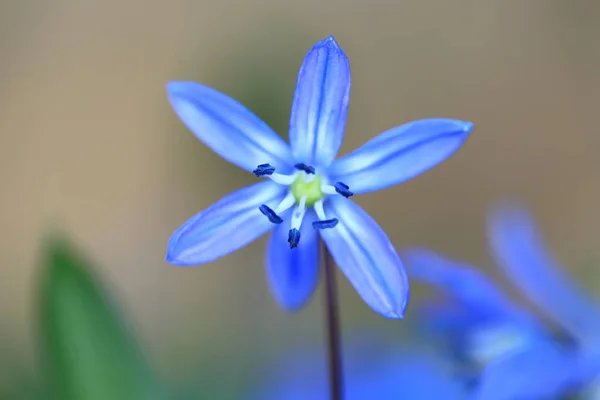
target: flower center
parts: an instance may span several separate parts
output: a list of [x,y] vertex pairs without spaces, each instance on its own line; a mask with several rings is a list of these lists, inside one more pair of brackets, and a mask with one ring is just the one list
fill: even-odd
[[318,230],[335,228],[339,221],[336,217],[327,218],[324,206],[325,196],[330,195],[339,195],[348,198],[354,194],[347,185],[341,182],[337,182],[333,185],[328,184],[326,179],[317,173],[314,167],[301,163],[295,164],[294,168],[300,171],[289,175],[276,173],[274,167],[267,163],[258,165],[252,172],[258,177],[266,176],[279,185],[287,186],[289,189],[287,194],[276,207],[272,208],[265,204],[259,206],[259,211],[275,224],[281,224],[285,220],[279,215],[295,205],[294,210],[291,215],[290,227],[288,239],[291,248],[297,247],[301,236],[300,228],[308,207],[312,208],[318,219],[312,222],[312,227]]
[[316,175],[300,173],[289,187],[294,196],[296,203],[300,204],[300,200],[304,197],[306,197],[306,207],[312,207],[318,201],[324,198],[325,194],[321,189],[322,178],[320,175]]

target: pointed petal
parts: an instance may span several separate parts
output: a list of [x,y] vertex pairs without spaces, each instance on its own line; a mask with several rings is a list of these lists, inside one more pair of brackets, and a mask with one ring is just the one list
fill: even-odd
[[318,235],[311,225],[312,219],[308,214],[302,224],[300,241],[297,248],[291,249],[287,241],[290,224],[283,223],[276,226],[269,241],[266,260],[267,274],[273,293],[281,306],[288,311],[295,311],[301,308],[310,298],[318,282],[319,264]]
[[515,204],[505,204],[491,213],[488,226],[488,233],[494,255],[512,283],[551,318],[584,344],[598,346],[600,338],[600,310],[597,304],[582,291],[563,271],[544,244],[529,213],[523,208]]
[[376,312],[387,318],[402,318],[409,298],[409,284],[404,267],[392,244],[385,233],[371,217],[357,205],[347,199],[334,197],[329,200],[326,208],[327,216],[331,218],[336,217],[340,220],[335,228],[322,230],[321,234],[330,252],[337,264],[366,303]]
[[461,146],[473,128],[473,123],[449,119],[425,119],[408,123],[385,132],[348,155],[336,160],[331,166],[328,172],[332,181],[340,181],[349,186],[351,191],[356,194],[369,192],[381,189],[404,182],[428,170],[449,157]]
[[226,160],[248,171],[255,169],[258,165],[267,163],[284,172],[291,168],[291,153],[287,144],[276,133],[254,114],[235,100],[209,87],[194,82],[171,82],[166,86],[170,102],[175,111],[183,122],[201,141]]
[[341,145],[345,126],[350,94],[351,78],[348,58],[332,36],[315,44],[305,58],[299,72],[291,113],[289,137],[294,158],[298,162],[319,167],[327,167],[334,159]]
[[548,335],[542,323],[531,314],[517,305],[490,279],[483,273],[472,267],[444,258],[431,251],[419,248],[413,248],[402,252],[411,279],[419,279],[433,286],[447,296],[436,303],[429,303],[427,309],[421,304],[419,315],[424,326],[434,333],[443,336],[444,341],[451,346],[455,354],[481,363],[485,363],[544,338]]
[[481,374],[480,383],[475,391],[474,399],[479,400],[547,399],[561,398],[577,384],[580,379],[580,369],[575,355],[564,350],[552,343],[545,342],[536,344],[530,348],[503,358],[489,364]]
[[506,322],[526,326],[531,329],[542,329],[535,318],[517,305],[488,277],[483,273],[472,267],[445,258],[431,251],[420,248],[412,248],[401,252],[411,278],[420,280],[433,286],[447,294],[470,314],[471,319],[480,323],[493,322],[500,324]]
[[259,206],[263,204],[275,208],[284,196],[284,188],[271,181],[265,181],[239,190],[226,196],[205,210],[191,218],[172,235],[168,243],[166,261],[172,264],[180,266],[190,266],[202,264],[216,259],[232,252],[246,245],[265,233],[274,226],[259,210]]

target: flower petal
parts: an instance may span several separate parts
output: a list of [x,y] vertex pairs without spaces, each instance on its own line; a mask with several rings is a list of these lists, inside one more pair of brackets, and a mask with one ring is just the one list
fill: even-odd
[[402,318],[409,299],[409,285],[407,276],[401,261],[394,248],[387,236],[374,220],[363,210],[351,201],[344,198],[338,198],[332,197],[327,204],[326,211],[329,218],[337,217],[340,221],[335,228],[322,230],[321,234],[330,252],[337,264],[366,303],[376,312],[387,318]]
[[541,330],[541,326],[533,316],[522,309],[516,304],[492,281],[483,273],[470,266],[447,259],[431,251],[419,248],[412,248],[402,252],[410,277],[423,281],[442,291],[460,304],[461,308],[466,309],[473,320],[477,320],[482,324],[489,320],[498,323],[506,321],[527,326]]
[[517,204],[506,204],[499,207],[491,213],[488,226],[488,233],[494,255],[512,283],[534,303],[583,344],[597,346],[600,339],[600,310],[596,303],[583,292],[563,271],[544,244],[529,213]]
[[545,342],[534,345],[530,348],[498,360],[488,365],[481,374],[480,383],[475,391],[474,399],[479,400],[547,399],[561,398],[579,382],[581,373],[575,354],[569,352],[552,343]]
[[200,84],[191,82],[171,82],[166,86],[170,102],[175,111],[184,123],[201,141],[226,160],[248,171],[255,169],[258,165],[267,163],[285,172],[291,168],[291,153],[288,145],[270,127],[237,101],[216,90]]
[[341,145],[345,126],[350,94],[351,77],[348,59],[333,37],[331,36],[314,45],[305,58],[299,72],[291,113],[289,137],[294,158],[297,162],[320,167],[327,167],[334,159]]
[[182,266],[190,266],[202,264],[216,259],[232,252],[248,244],[268,231],[274,226],[259,210],[259,205],[266,204],[274,209],[285,195],[283,187],[271,181],[265,181],[239,190],[226,196],[205,210],[191,218],[172,235],[168,243],[166,261],[172,264]]
[[443,161],[455,152],[463,143],[473,128],[473,123],[449,119],[425,119],[411,122],[389,130],[374,138],[355,151],[335,161],[328,171],[330,178],[334,181],[340,181],[349,186],[351,191],[356,194],[370,192],[401,183],[422,173]]
[[486,363],[502,355],[544,338],[548,335],[542,323],[531,314],[517,305],[491,280],[483,273],[474,268],[442,257],[431,251],[418,248],[413,248],[402,252],[410,277],[418,279],[432,285],[451,298],[446,297],[436,303],[429,303],[425,309],[421,304],[419,315],[424,326],[434,333],[442,336],[453,349],[454,354],[482,363]]
[[319,266],[318,234],[311,226],[312,218],[307,213],[300,229],[301,235],[297,248],[291,249],[287,241],[289,228],[289,224],[283,223],[276,226],[269,241],[266,260],[267,274],[274,295],[282,307],[290,312],[300,309],[310,298],[318,282]]

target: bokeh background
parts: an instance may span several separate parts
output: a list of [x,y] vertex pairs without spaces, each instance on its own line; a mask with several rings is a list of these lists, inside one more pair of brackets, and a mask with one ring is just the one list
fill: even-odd
[[[600,100],[600,3],[586,0],[330,1],[147,1],[3,0],[0,4],[0,220],[0,389],[30,383],[36,374],[35,306],[42,233],[56,225],[71,233],[120,302],[129,323],[158,373],[183,391],[211,387],[220,398],[234,397],[261,368],[285,351],[322,341],[321,287],[307,308],[289,317],[278,309],[268,290],[263,267],[264,238],[230,256],[201,267],[182,269],[163,262],[166,243],[171,233],[188,218],[236,188],[255,182],[255,177],[221,160],[184,128],[167,102],[164,85],[171,80],[194,80],[214,87],[243,102],[285,137],[297,71],[311,44],[333,33],[351,61],[353,84],[343,155],[384,130],[417,118],[447,117],[474,121],[476,129],[461,150],[446,163],[403,185],[355,199],[385,228],[395,246],[424,245],[494,271],[486,249],[485,214],[496,201],[507,197],[521,199],[531,207],[556,253],[589,290],[599,289],[600,235],[600,136],[597,123]],[[404,321],[387,321],[372,313],[340,274],[344,333],[367,327],[398,336],[411,320],[410,308]],[[413,302],[421,291],[414,287]]]

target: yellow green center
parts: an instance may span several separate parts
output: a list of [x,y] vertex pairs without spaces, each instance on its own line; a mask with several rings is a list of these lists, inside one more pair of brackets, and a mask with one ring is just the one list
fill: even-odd
[[321,190],[321,184],[322,180],[320,175],[308,175],[313,179],[309,181],[304,180],[306,176],[304,173],[300,173],[293,183],[291,185],[291,191],[298,203],[302,197],[306,196],[306,206],[309,207],[313,206],[315,203],[323,198],[325,194]]

